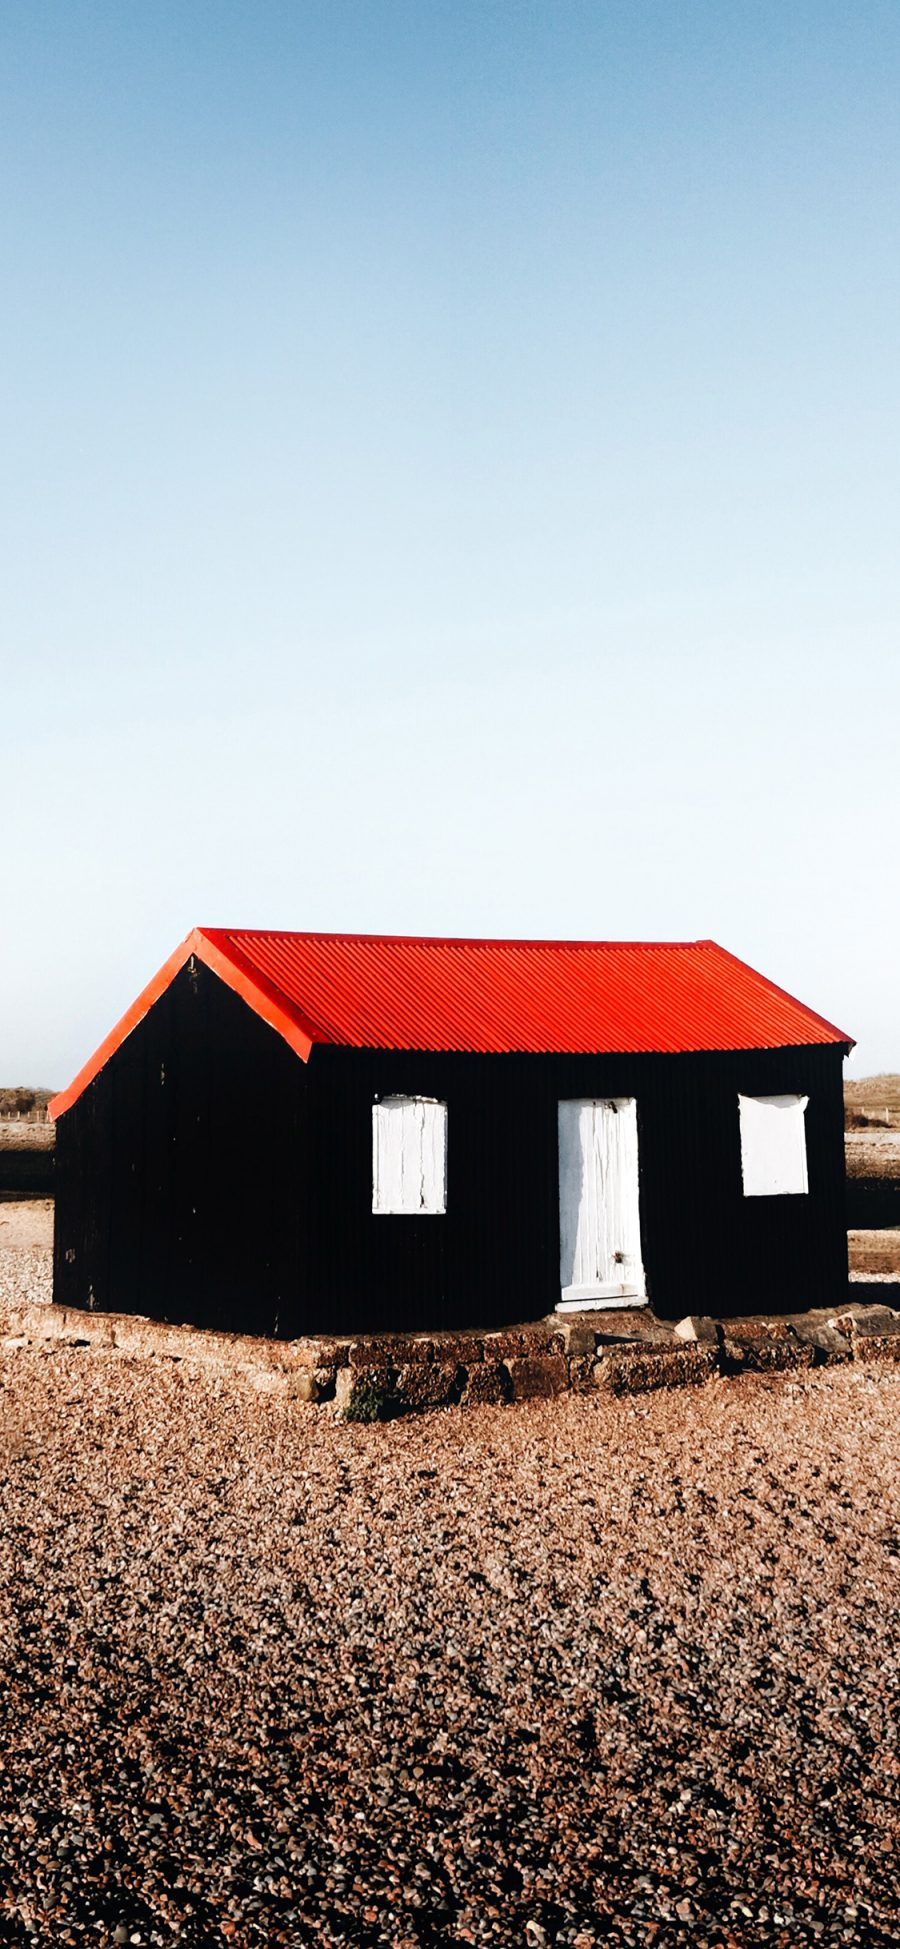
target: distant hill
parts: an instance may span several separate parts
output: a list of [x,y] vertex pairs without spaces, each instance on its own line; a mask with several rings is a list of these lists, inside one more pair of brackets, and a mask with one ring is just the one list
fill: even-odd
[[32,1116],[46,1116],[47,1105],[54,1092],[49,1089],[21,1086],[0,1087],[0,1118]]
[[883,1074],[859,1079],[844,1080],[845,1126],[847,1130],[900,1130],[900,1074]]

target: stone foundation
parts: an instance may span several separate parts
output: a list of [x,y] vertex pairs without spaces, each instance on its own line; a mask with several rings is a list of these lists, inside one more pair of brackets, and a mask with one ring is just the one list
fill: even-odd
[[675,1328],[647,1313],[608,1313],[562,1318],[488,1334],[390,1335],[352,1339],[318,1338],[284,1342],[159,1323],[138,1316],[80,1312],[53,1305],[34,1304],[9,1309],[0,1319],[5,1350],[41,1342],[113,1348],[125,1356],[167,1358],[244,1372],[260,1387],[284,1387],[297,1402],[331,1404],[349,1419],[391,1418],[404,1412],[552,1399],[567,1392],[589,1393],[599,1387],[618,1397],[704,1384],[712,1378],[800,1371],[841,1361],[900,1362],[900,1314],[887,1306],[852,1305],[836,1317],[822,1311],[776,1319],[763,1317],[741,1320],[685,1319]]

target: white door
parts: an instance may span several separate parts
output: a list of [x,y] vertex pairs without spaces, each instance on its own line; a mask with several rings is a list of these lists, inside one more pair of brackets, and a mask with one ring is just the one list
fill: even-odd
[[563,1100],[558,1106],[560,1214],[560,1310],[643,1302],[646,1297],[640,1238],[637,1115],[634,1097],[604,1100]]

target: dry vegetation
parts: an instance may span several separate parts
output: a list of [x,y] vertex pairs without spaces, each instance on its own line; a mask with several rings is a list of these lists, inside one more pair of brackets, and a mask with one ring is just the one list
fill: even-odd
[[22,1154],[48,1153],[54,1149],[55,1129],[46,1112],[51,1092],[32,1088],[0,1087],[0,1152],[8,1156],[12,1153],[18,1154],[4,1171],[0,1158],[0,1196],[11,1189],[15,1191],[22,1181],[21,1172],[13,1179],[11,1173],[16,1162],[20,1167],[28,1161]]
[[18,1086],[0,1087],[0,1119],[11,1117],[44,1116],[53,1092],[46,1089]]
[[850,1130],[871,1128],[900,1131],[900,1075],[882,1074],[858,1079],[844,1079],[845,1129]]

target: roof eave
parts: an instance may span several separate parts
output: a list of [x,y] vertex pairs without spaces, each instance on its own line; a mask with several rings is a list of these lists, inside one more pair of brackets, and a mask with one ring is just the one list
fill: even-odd
[[48,1104],[48,1116],[55,1122],[72,1106],[162,996],[192,956],[204,964],[281,1036],[301,1059],[307,1061],[315,1036],[312,1025],[259,974],[251,970],[241,953],[230,945],[226,952],[217,931],[195,927],[171,955],[79,1071],[68,1088],[54,1096]]

